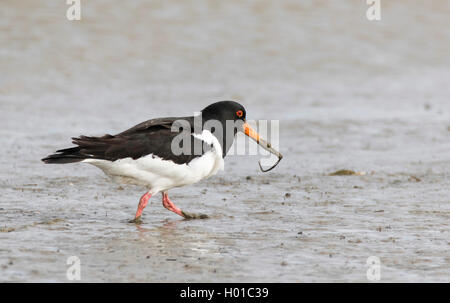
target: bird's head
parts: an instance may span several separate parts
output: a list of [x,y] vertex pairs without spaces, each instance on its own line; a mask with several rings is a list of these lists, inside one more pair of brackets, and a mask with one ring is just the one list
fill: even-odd
[[267,170],[260,169],[266,171],[270,170],[276,166],[283,156],[271,146],[271,144],[262,139],[260,135],[246,122],[246,111],[243,105],[234,101],[221,101],[209,105],[202,110],[203,129],[207,129],[211,131],[211,133],[217,137],[223,148],[224,157],[234,141],[234,137],[239,130],[255,141],[266,150],[277,156],[279,160],[274,166]]
[[220,122],[224,125],[226,124],[226,121],[234,121],[232,122],[240,121],[245,122],[246,115],[246,111],[244,107],[240,103],[233,101],[220,101],[215,103],[211,104],[203,109],[202,112],[203,120],[205,121],[212,120],[216,120]]

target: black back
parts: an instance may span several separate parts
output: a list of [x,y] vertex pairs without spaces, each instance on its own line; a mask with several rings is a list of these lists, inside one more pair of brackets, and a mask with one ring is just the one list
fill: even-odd
[[[223,101],[212,104],[202,111],[202,119],[192,117],[172,117],[152,119],[139,124],[125,131],[115,135],[105,135],[101,137],[83,136],[72,138],[75,147],[59,150],[54,154],[42,159],[46,163],[68,163],[77,162],[87,159],[100,159],[112,161],[129,157],[136,159],[152,154],[166,160],[171,160],[178,164],[188,163],[193,159],[200,156],[212,148],[198,139],[192,136],[193,133],[201,133],[203,129],[208,129],[208,120],[214,119],[225,125],[226,120],[237,120],[234,113],[239,110],[243,110],[245,120],[245,109],[238,103],[231,101]],[[224,158],[232,144],[236,131],[227,132],[224,126],[223,136],[219,133],[212,132],[218,139],[221,144]],[[181,140],[176,141],[183,150],[174,153],[172,145],[176,136]],[[223,138],[229,137],[233,136],[224,142]],[[193,125],[199,120],[199,125]],[[184,143],[189,144],[183,147]]]

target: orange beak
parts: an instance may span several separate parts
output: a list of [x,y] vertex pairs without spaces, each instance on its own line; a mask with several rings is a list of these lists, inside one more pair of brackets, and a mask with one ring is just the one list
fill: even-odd
[[249,124],[245,122],[243,125],[243,132],[248,136],[254,140],[259,144],[260,138],[259,134],[253,129],[251,128]]
[[254,140],[262,147],[266,150],[275,155],[278,157],[278,161],[270,168],[266,170],[263,169],[260,163],[259,163],[261,171],[266,172],[272,170],[281,160],[283,156],[278,151],[273,148],[272,148],[271,144],[261,138],[260,136],[255,130],[251,128],[249,124],[245,122],[242,127],[242,131],[245,132],[243,133]]

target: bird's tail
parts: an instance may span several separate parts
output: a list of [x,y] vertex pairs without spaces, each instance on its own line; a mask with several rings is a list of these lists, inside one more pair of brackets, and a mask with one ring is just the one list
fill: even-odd
[[54,154],[50,155],[45,158],[42,159],[43,162],[47,164],[60,164],[73,163],[82,161],[87,158],[86,157],[80,153],[81,148],[79,147],[72,147],[74,148],[70,148],[59,150]]

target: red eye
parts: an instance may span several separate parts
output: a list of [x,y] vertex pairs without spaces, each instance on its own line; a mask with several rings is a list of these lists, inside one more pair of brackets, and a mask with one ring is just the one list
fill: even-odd
[[238,110],[236,113],[236,114],[240,119],[243,115],[243,111],[242,110]]

